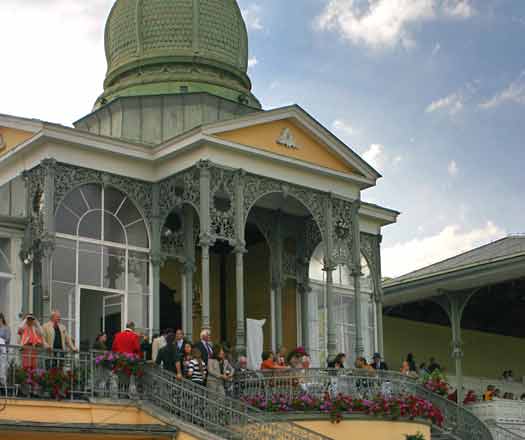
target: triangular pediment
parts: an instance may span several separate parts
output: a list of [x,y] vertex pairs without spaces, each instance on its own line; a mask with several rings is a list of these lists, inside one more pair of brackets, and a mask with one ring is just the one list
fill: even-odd
[[0,155],[5,154],[20,144],[31,138],[35,133],[23,130],[9,127],[0,126]]
[[227,142],[252,148],[274,155],[281,156],[332,171],[350,175],[370,181],[374,181],[381,176],[357,154],[298,106],[263,112],[223,123],[213,124],[203,130],[208,134]]

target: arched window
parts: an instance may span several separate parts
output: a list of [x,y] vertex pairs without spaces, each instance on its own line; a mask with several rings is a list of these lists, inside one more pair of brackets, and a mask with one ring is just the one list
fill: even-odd
[[149,312],[151,304],[149,252],[150,244],[145,220],[133,202],[123,193],[115,188],[98,184],[86,184],[72,191],[65,198],[56,211],[55,222],[57,237],[53,260],[53,288],[51,298],[51,308],[60,310],[64,321],[68,323],[71,331],[79,338],[87,340],[95,331],[95,327],[88,332],[86,322],[89,317],[83,315],[88,309],[104,310],[105,304],[112,304],[107,310],[121,310],[119,326],[123,325],[125,320],[133,320],[139,329],[148,330],[150,325]]
[[111,187],[106,187],[96,184],[87,184],[73,191],[64,199],[56,213],[56,232],[72,236],[78,236],[85,239],[102,241],[127,245],[142,248],[149,248],[149,241],[146,227],[143,217],[130,199],[119,191]]

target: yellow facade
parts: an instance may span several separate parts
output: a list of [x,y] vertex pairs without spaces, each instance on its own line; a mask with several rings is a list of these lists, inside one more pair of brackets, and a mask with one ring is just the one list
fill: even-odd
[[[385,359],[391,369],[398,369],[401,365],[402,360],[408,352],[413,352],[416,358],[417,363],[428,362],[429,357],[435,357],[441,365],[447,367],[447,373],[454,375],[454,365],[450,357],[451,331],[449,327],[412,321],[384,316],[384,335]],[[522,339],[503,336],[478,331],[462,330],[465,356],[463,362],[463,371],[466,376],[494,378],[500,378],[503,370],[512,369],[515,377],[525,377],[525,353]]]
[[[323,144],[314,138],[304,130],[290,120],[280,120],[261,124],[217,134],[219,138],[279,155],[285,156],[335,171],[346,173],[361,174],[335,154],[330,151],[328,146]],[[289,148],[278,143],[278,141],[284,129],[288,129],[294,137],[296,148]]]
[[21,130],[10,128],[4,127],[0,127],[0,156],[6,153],[18,145],[32,137],[33,133]]
[[301,426],[324,435],[334,440],[362,439],[365,440],[405,440],[407,435],[414,435],[421,432],[426,440],[431,438],[430,428],[427,424],[415,422],[362,420],[347,420],[335,425],[329,421],[300,421],[295,423]]
[[0,421],[22,421],[36,423],[69,424],[101,424],[124,425],[164,425],[164,423],[135,407],[131,406],[104,404],[76,403],[49,401],[27,400],[8,400],[5,409],[0,412]]
[[170,436],[161,436],[149,434],[141,434],[133,435],[129,434],[115,435],[106,434],[68,433],[52,432],[52,430],[46,430],[46,432],[37,432],[15,430],[11,431],[6,431],[2,432],[2,440],[48,440],[52,437],[53,440],[165,440],[174,438],[188,440],[192,440],[196,437],[188,436],[183,436],[179,435],[178,437]]

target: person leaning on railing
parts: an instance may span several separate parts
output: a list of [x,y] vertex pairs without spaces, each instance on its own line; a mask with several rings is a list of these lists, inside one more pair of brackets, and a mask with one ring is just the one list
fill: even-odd
[[260,368],[262,370],[286,369],[290,368],[286,366],[282,366],[274,362],[273,352],[263,352],[262,355],[262,362]]
[[213,393],[225,396],[226,392],[226,388],[230,385],[233,378],[234,370],[230,363],[225,357],[225,352],[221,345],[216,345],[213,350],[213,358],[209,358],[208,363],[208,380],[207,387]]
[[179,354],[177,361],[176,368],[176,374],[178,380],[186,379],[190,379],[189,375],[190,363],[192,359],[192,344],[188,341],[184,341],[183,346],[182,354]]
[[50,319],[42,328],[43,332],[43,337],[46,344],[51,350],[78,352],[78,350],[75,345],[65,326],[61,322],[61,315],[58,310],[54,310],[51,314]]

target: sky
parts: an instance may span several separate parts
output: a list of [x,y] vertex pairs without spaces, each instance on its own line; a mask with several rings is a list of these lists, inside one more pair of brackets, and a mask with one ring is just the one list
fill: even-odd
[[[266,109],[298,103],[384,175],[375,188],[364,191],[363,200],[401,211],[398,223],[383,229],[383,275],[397,276],[510,234],[525,232],[525,142],[525,0],[239,0],[250,34],[250,73],[255,93]],[[1,0],[0,5],[0,113],[36,118],[68,125],[89,112],[101,89],[106,67],[103,44],[103,28],[113,0]]]

